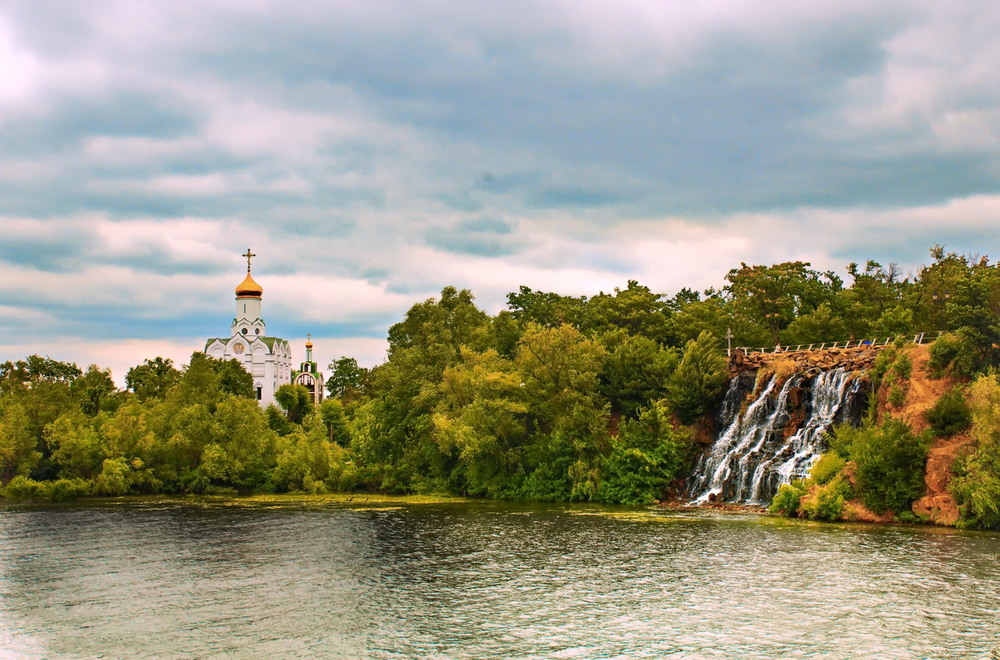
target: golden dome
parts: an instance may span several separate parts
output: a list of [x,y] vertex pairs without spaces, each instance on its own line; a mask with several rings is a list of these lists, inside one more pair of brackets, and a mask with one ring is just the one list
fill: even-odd
[[244,280],[236,287],[235,291],[237,298],[250,297],[261,298],[263,290],[261,286],[253,280],[249,272],[248,272]]
[[313,343],[310,341],[312,340],[307,340],[306,344],[305,345],[306,348],[309,349],[313,348]]

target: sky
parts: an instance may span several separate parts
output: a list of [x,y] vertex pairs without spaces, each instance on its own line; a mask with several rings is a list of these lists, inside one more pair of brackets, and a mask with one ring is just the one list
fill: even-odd
[[637,281],[661,293],[720,285],[734,266],[802,260],[823,271],[873,259],[915,274],[936,243],[958,253],[995,256],[1000,214],[1000,4],[992,0],[844,0],[836,3],[795,0],[563,0],[502,2],[201,0],[158,3],[0,0],[0,361],[36,354],[111,368],[119,383],[128,368],[158,355],[182,364],[211,337],[227,334],[234,309],[233,290],[246,273],[242,252],[251,247],[269,333],[291,340],[296,362],[309,332],[320,364],[348,355],[371,367],[385,359],[386,331],[413,305],[451,286],[471,289],[481,307],[494,314],[520,285],[570,295],[592,295]]

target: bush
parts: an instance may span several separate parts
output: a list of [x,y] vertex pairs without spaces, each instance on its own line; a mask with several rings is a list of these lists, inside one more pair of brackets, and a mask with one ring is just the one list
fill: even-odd
[[810,481],[818,485],[823,485],[827,483],[837,475],[846,465],[846,460],[834,451],[824,453],[816,463],[812,467],[810,471]]
[[901,407],[905,402],[906,396],[906,392],[900,385],[893,385],[890,389],[888,400],[891,405],[895,407]]
[[912,374],[912,361],[906,353],[900,353],[893,362],[891,367],[894,374],[901,380],[908,380]]
[[967,527],[1000,529],[1000,383],[995,376],[984,376],[978,380],[968,389],[973,421],[971,433],[976,445],[971,454],[956,463],[956,476],[951,483],[951,489],[959,506],[962,517],[960,526]]
[[930,357],[928,366],[932,371],[935,376],[940,377],[945,369],[952,363],[959,353],[961,349],[960,341],[956,335],[949,333],[941,336],[930,345]]
[[800,503],[802,498],[806,495],[807,491],[805,484],[802,480],[795,480],[788,484],[782,484],[769,507],[769,512],[773,513],[782,514],[791,517],[797,516],[800,510]]
[[889,417],[880,427],[869,423],[851,433],[838,429],[837,435],[846,435],[842,440],[850,440],[849,453],[856,466],[858,491],[864,504],[875,513],[882,513],[888,510],[897,512],[909,509],[912,502],[924,492],[924,475],[928,443],[928,438],[915,436],[909,426],[901,420]]
[[662,497],[671,482],[678,474],[683,457],[691,443],[682,433],[672,427],[665,401],[655,402],[649,409],[642,411],[638,419],[622,423],[620,437],[613,439],[611,452],[605,461],[601,475],[601,482],[595,498],[600,502],[628,504],[648,504]]
[[24,476],[20,475],[13,478],[7,485],[4,491],[4,496],[9,499],[16,500],[25,500],[40,499],[42,490],[44,484]]
[[978,374],[984,367],[982,358],[976,348],[975,342],[967,336],[969,329],[965,328],[956,333],[947,333],[938,338],[930,347],[930,359],[928,365],[934,375],[940,377],[946,368],[951,367],[956,374],[971,378]]
[[837,478],[824,485],[817,487],[800,499],[800,505],[802,510],[808,518],[822,520],[836,520],[840,518],[846,497],[850,494],[849,484],[842,478]]
[[55,502],[76,499],[90,494],[91,490],[90,484],[82,479],[59,479],[55,481],[36,481],[23,476],[18,476],[11,480],[4,491],[4,496],[9,499],[16,500],[46,500]]
[[925,413],[925,417],[932,428],[936,436],[943,437],[958,434],[968,429],[972,421],[971,411],[963,396],[958,392],[953,390],[943,395],[934,406]]

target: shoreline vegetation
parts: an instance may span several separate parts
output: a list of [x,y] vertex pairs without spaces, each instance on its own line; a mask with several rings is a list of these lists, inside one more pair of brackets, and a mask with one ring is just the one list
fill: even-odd
[[[476,499],[645,505],[684,499],[686,477],[718,429],[719,399],[736,366],[726,358],[726,335],[734,346],[784,346],[925,333],[944,333],[919,356],[903,342],[884,348],[857,375],[873,382],[869,408],[859,426],[844,424],[831,430],[828,450],[807,479],[781,487],[771,511],[808,519],[925,522],[977,528],[1000,528],[1000,268],[988,259],[949,253],[939,246],[931,249],[931,263],[905,278],[894,264],[849,264],[850,285],[833,272],[817,272],[804,262],[734,267],[725,277],[726,286],[701,292],[685,288],[670,298],[632,281],[610,293],[576,297],[521,287],[508,295],[507,307],[493,316],[478,308],[470,291],[446,287],[439,296],[414,305],[390,330],[387,362],[368,370],[347,356],[329,364],[328,399],[314,407],[305,388],[285,385],[275,394],[280,406],[258,407],[249,374],[235,361],[215,361],[198,352],[181,369],[160,356],[128,370],[125,390],[117,389],[108,370],[34,355],[0,364],[0,487],[6,500],[62,501],[94,496],[163,495],[284,497],[283,492],[329,497],[466,496]],[[800,368],[780,352],[766,368],[785,378]]]

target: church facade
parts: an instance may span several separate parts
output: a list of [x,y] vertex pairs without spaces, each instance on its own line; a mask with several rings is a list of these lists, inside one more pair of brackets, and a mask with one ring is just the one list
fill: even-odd
[[251,260],[255,255],[248,249],[244,256],[247,260],[247,275],[235,289],[236,313],[231,324],[229,337],[210,338],[206,341],[205,352],[208,356],[218,359],[236,359],[251,374],[257,398],[262,407],[275,402],[274,392],[281,386],[292,382],[292,357],[289,343],[284,339],[268,336],[262,313],[262,287],[251,277]]

